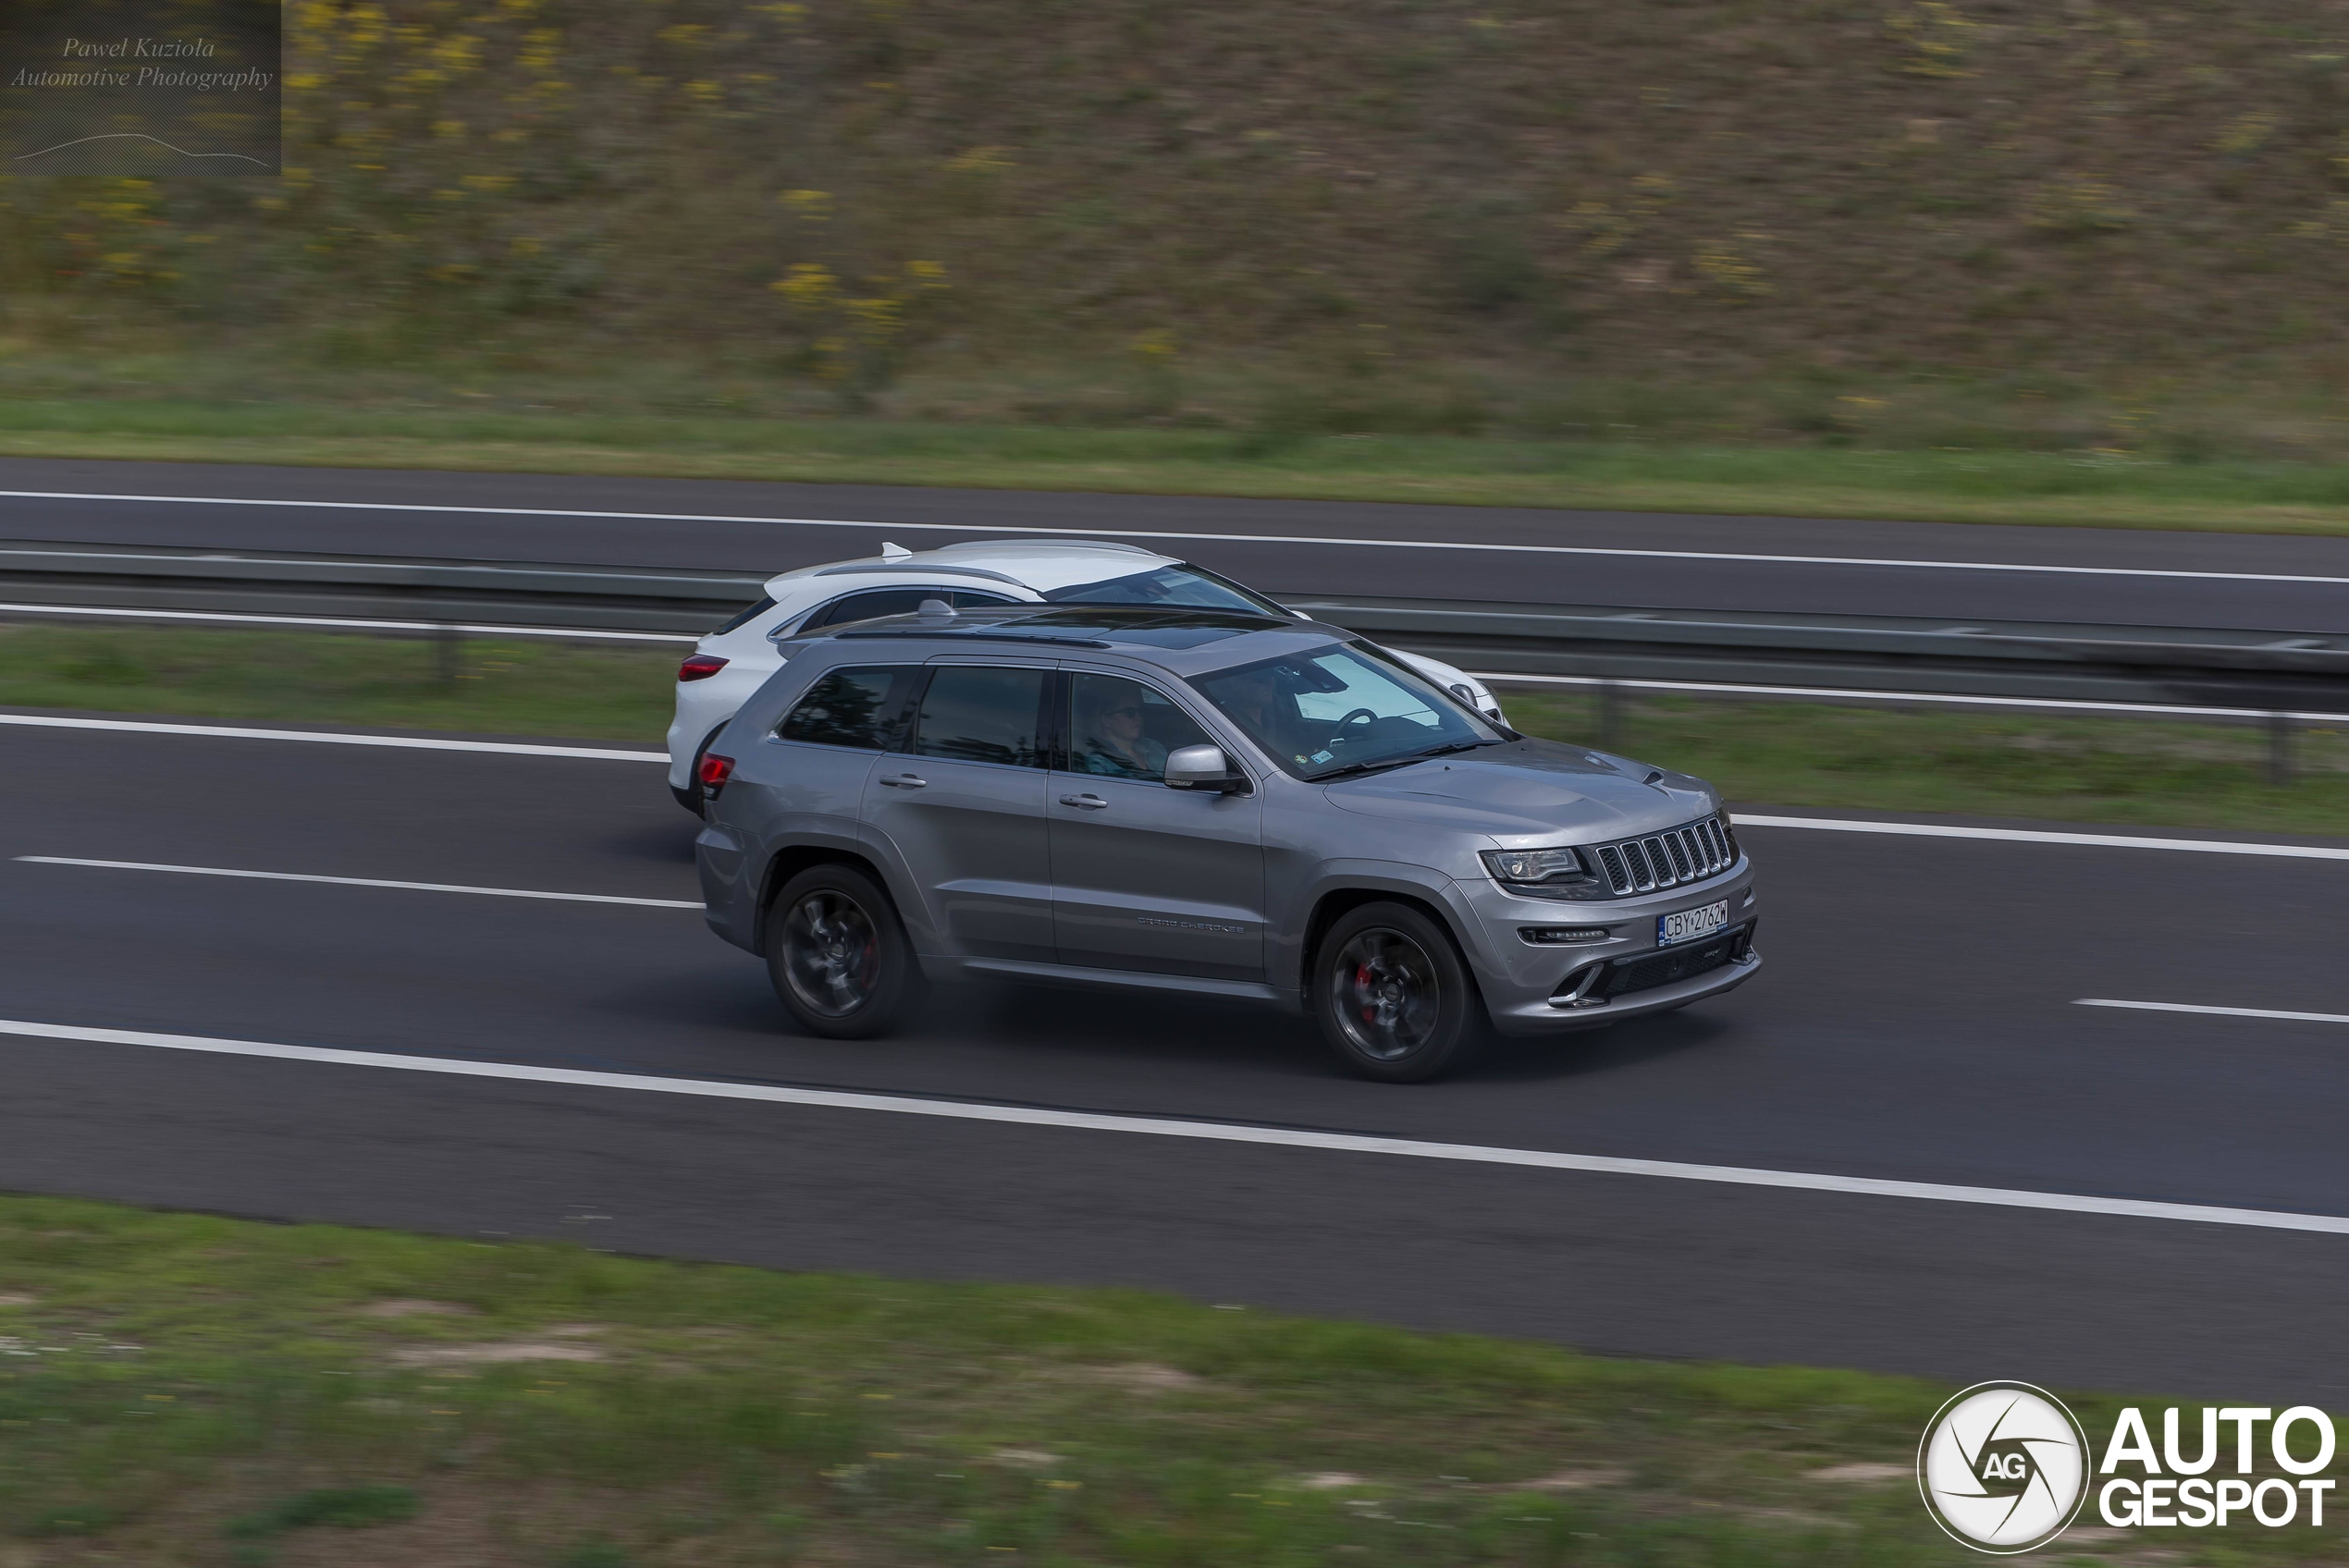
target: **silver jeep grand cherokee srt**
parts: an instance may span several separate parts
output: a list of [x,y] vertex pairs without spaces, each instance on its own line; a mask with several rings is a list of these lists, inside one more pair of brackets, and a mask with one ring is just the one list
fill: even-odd
[[1751,871],[1716,793],[1700,779],[1504,729],[1377,648],[1335,627],[1221,610],[1027,606],[960,611],[933,600],[917,612],[806,637],[719,735],[699,766],[707,823],[695,842],[709,923],[723,938],[767,958],[779,997],[803,1028],[836,1039],[881,1034],[929,983],[987,976],[1258,999],[1309,1012],[1347,1063],[1378,1080],[1420,1081],[1465,1064],[1486,1036],[1585,1028],[1680,1006],[1738,986],[1758,971]]

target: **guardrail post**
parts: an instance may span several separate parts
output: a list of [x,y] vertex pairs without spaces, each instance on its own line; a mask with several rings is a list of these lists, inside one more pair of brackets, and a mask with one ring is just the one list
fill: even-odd
[[2294,777],[2293,738],[2294,724],[2291,714],[2281,710],[2270,710],[2267,722],[2267,776],[2269,784],[2280,786],[2291,784]]
[[1615,680],[1602,677],[1599,683],[1599,750],[1619,753],[1623,748],[1625,722],[1623,690]]
[[434,635],[436,649],[436,667],[438,682],[445,687],[453,687],[457,683],[461,671],[463,637],[454,624],[444,619],[437,622]]

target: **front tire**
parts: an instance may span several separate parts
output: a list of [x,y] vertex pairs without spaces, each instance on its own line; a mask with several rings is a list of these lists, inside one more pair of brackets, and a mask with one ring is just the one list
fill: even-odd
[[1351,909],[1335,923],[1319,945],[1310,979],[1310,1005],[1328,1044],[1353,1071],[1371,1079],[1396,1083],[1422,1082],[1462,1069],[1482,1049],[1491,1030],[1482,998],[1454,941],[1442,925],[1411,905],[1380,900]]
[[918,962],[890,897],[869,876],[843,864],[814,866],[791,878],[778,894],[767,922],[766,945],[770,978],[779,998],[801,1029],[831,1039],[864,1039],[884,1035],[919,997],[923,982]]

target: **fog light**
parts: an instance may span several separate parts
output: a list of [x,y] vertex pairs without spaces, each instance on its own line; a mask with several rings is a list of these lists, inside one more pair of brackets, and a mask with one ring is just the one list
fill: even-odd
[[1543,945],[1576,944],[1604,940],[1610,936],[1610,927],[1595,927],[1547,926],[1543,927],[1522,927],[1519,931],[1521,939],[1531,944]]

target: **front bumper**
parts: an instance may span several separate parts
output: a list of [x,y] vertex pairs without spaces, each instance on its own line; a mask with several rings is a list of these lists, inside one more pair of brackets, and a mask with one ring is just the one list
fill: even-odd
[[[1504,1035],[1527,1035],[1586,1029],[1675,1008],[1733,989],[1757,974],[1762,961],[1751,944],[1759,912],[1749,862],[1740,861],[1705,882],[1635,898],[1572,902],[1527,898],[1489,883],[1462,888],[1478,918],[1481,952],[1470,955],[1493,1023]],[[1717,934],[1670,946],[1657,944],[1657,917],[1727,900],[1728,924]],[[1570,943],[1530,943],[1520,933],[1528,929],[1558,926],[1605,927],[1605,939]]]

